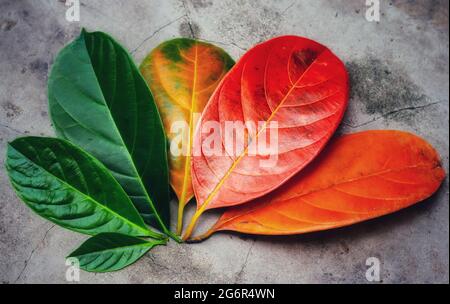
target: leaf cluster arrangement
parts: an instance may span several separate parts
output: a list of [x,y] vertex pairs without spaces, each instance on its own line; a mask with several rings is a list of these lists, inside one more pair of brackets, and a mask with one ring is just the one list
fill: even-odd
[[[276,235],[300,234],[346,226],[391,213],[428,198],[438,189],[445,176],[438,153],[423,139],[402,131],[367,131],[331,139],[345,112],[349,92],[348,75],[342,62],[326,47],[308,39],[294,36],[279,37],[260,44],[247,52],[236,64],[222,49],[204,42],[183,38],[167,41],[152,51],[138,70],[127,51],[109,36],[100,32],[89,33],[83,30],[80,36],[62,50],[54,62],[48,85],[49,109],[58,138],[29,137],[19,138],[8,144],[6,166],[12,185],[21,199],[37,214],[62,227],[93,236],[68,256],[78,258],[83,270],[95,272],[116,271],[134,262],[155,246],[166,244],[169,237],[178,242],[202,241],[217,231],[234,231],[251,234]],[[201,130],[211,120],[222,126],[226,122],[254,122],[258,127],[244,134],[245,141],[241,150],[229,148],[221,132],[223,156],[208,155],[201,148],[208,140]],[[278,145],[276,166],[266,167],[259,164],[267,155],[249,154],[265,131],[273,127],[271,122],[277,122]],[[187,154],[174,156],[168,149],[176,140],[170,129],[177,120],[186,122]],[[199,236],[191,236],[200,217],[206,210],[224,207],[224,213],[210,230]],[[177,228],[175,232],[170,231],[170,213],[171,187],[179,202]],[[195,198],[198,209],[182,235],[184,207]],[[196,113],[202,113],[200,119],[195,118]]]

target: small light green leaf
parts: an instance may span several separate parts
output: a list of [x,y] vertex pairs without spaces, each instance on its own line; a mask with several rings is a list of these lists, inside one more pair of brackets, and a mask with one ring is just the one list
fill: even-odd
[[107,272],[116,271],[128,266],[136,261],[152,248],[158,245],[166,245],[166,240],[155,240],[147,241],[138,238],[116,233],[102,233],[91,238],[84,242],[80,247],[70,254],[67,258],[74,258],[78,259],[81,269],[91,272]]
[[8,145],[6,167],[12,184],[20,198],[34,211],[39,215],[65,228],[87,234],[92,235],[103,232],[118,232],[134,236],[149,236],[158,238],[162,236],[149,230],[126,194],[115,179],[101,163],[88,154],[67,141],[53,138],[25,137],[16,139]]

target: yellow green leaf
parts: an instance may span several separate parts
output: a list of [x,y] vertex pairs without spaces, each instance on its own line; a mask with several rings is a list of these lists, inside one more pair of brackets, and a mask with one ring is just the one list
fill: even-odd
[[[161,115],[170,145],[169,154],[170,182],[179,200],[179,210],[178,233],[182,228],[182,218],[184,207],[194,196],[192,185],[190,167],[190,156],[197,115],[201,113],[212,94],[222,79],[234,63],[231,57],[223,50],[211,44],[187,38],[178,38],[163,43],[153,50],[143,62],[140,69],[153,94]],[[186,128],[180,128],[183,124]]]

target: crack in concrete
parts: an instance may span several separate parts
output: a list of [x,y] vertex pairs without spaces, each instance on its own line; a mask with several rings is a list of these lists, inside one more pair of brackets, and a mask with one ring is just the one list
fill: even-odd
[[173,270],[166,266],[155,261],[154,257],[150,254],[146,255],[146,259],[147,257],[152,263],[154,265],[171,273],[175,273],[177,272]]
[[247,49],[238,45],[238,44],[232,41],[232,42],[229,43],[229,45],[233,46],[243,51],[247,51]]
[[39,243],[34,247],[30,253],[29,257],[24,261],[24,266],[18,276],[15,280],[14,283],[17,283],[20,278],[21,278],[33,256],[38,247],[44,242],[48,234],[56,225],[53,224],[45,233],[43,237]]
[[[191,16],[191,12],[186,1],[187,0],[180,0],[185,14],[184,17],[188,20],[186,20],[188,25],[191,36],[192,37],[190,38],[203,40],[203,41],[215,44],[219,44],[227,46],[232,46],[239,49],[243,51],[247,51],[247,48],[242,47],[235,42],[234,41],[226,42],[221,42],[204,39],[199,39],[201,38],[197,37],[193,26],[193,22]],[[291,6],[295,4],[294,2]]]
[[191,33],[191,37],[195,39],[196,37],[195,38],[195,33],[193,29],[192,24],[189,19],[188,22],[189,29]]
[[296,1],[294,1],[284,9],[280,14],[282,16],[296,4]]
[[25,133],[26,135],[26,133],[19,130],[11,127],[7,125],[0,123],[0,127],[5,128],[16,133],[24,135]]
[[168,27],[181,19],[187,17],[186,14],[185,14],[161,26],[155,30],[152,34],[148,36],[134,49],[131,52],[132,55],[139,49],[149,40],[155,36],[164,29]]
[[185,12],[185,16],[187,20],[187,25],[188,23],[189,30],[191,34],[191,38],[196,39],[197,39],[195,32],[192,25],[192,19],[190,15],[190,13],[191,13],[187,4],[185,0],[181,0],[181,4]]
[[256,242],[256,240],[253,240],[253,242],[248,251],[245,259],[243,264],[242,265],[240,270],[237,274],[235,279],[234,284],[237,284],[240,280],[243,273],[248,263],[249,259],[250,256],[253,248]]
[[385,113],[377,117],[365,122],[355,125],[352,124],[347,122],[343,122],[343,124],[351,128],[357,128],[362,127],[387,117],[406,111],[413,111],[430,107],[444,102],[445,101],[437,101],[439,102],[435,102],[423,105],[415,106],[411,106],[402,108]]
[[205,42],[218,45],[229,46],[235,47],[243,51],[247,51],[247,49],[240,46],[234,42],[229,42],[229,43],[205,39],[199,39]]

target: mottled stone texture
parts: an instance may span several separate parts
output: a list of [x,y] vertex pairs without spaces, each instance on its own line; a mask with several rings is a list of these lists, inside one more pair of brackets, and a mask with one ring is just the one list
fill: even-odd
[[[361,0],[305,0],[261,1],[249,0],[138,0],[130,1],[108,0],[81,0],[81,23],[70,23],[65,20],[64,0],[0,0],[0,162],[4,162],[6,143],[16,137],[29,134],[50,136],[54,135],[48,116],[46,84],[49,69],[58,50],[76,36],[82,27],[92,30],[103,30],[114,36],[128,48],[139,63],[150,50],[164,40],[180,36],[192,36],[215,43],[225,49],[236,59],[254,44],[277,35],[292,34],[307,36],[329,46],[347,65],[351,76],[352,92],[349,109],[340,132],[345,133],[369,129],[401,129],[417,133],[431,142],[441,154],[447,171],[449,151],[449,103],[448,2],[428,0],[418,1],[382,1],[380,23],[368,23],[365,18],[365,1]],[[218,234],[202,244],[159,247],[131,267],[113,274],[81,274],[81,283],[129,283],[212,283],[216,282],[265,283],[365,283],[366,259],[371,256],[380,258],[382,281],[388,283],[423,282],[449,282],[449,187],[447,179],[437,194],[425,202],[393,215],[336,231],[291,237],[251,237],[234,234]],[[2,167],[0,174],[0,281],[7,283],[64,283],[66,267],[63,258],[83,240],[84,236],[63,230],[37,217],[17,199]]]

